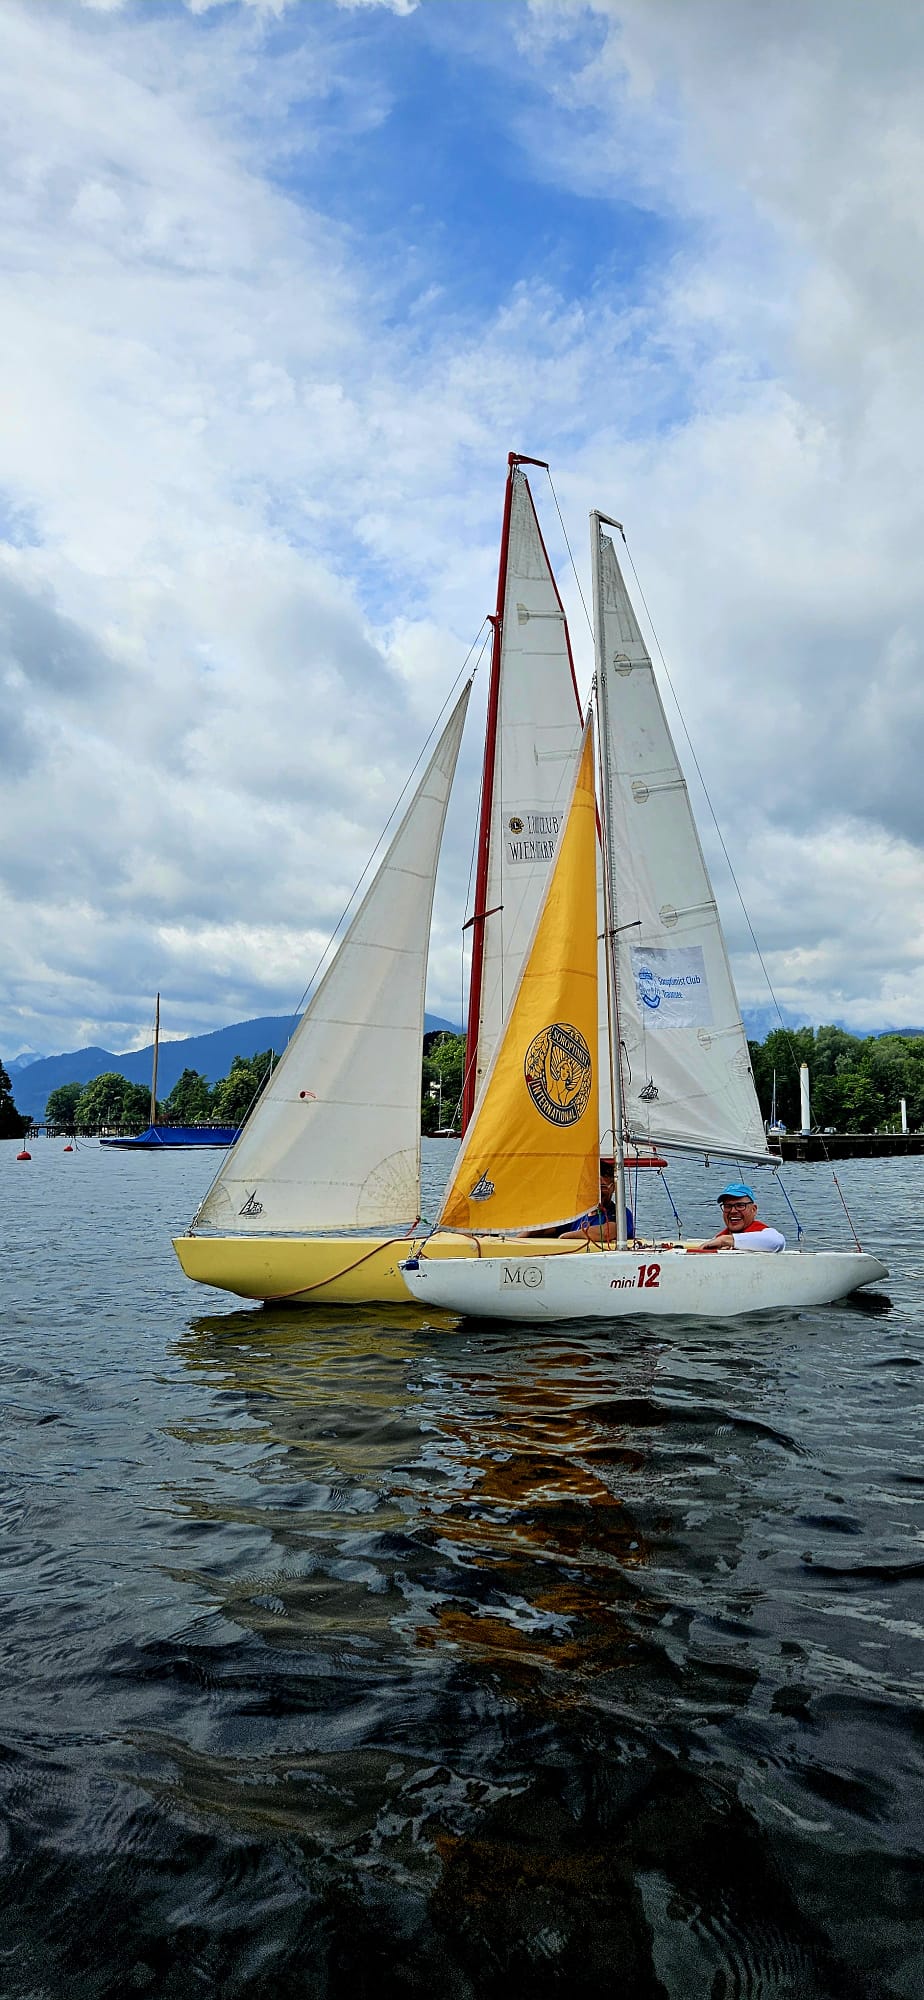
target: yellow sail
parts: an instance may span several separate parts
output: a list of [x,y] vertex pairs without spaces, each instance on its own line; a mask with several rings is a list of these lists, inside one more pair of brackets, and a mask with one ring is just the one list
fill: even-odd
[[593,1208],[599,1200],[599,1120],[596,1066],[598,1043],[596,824],[592,722],[588,718],[570,808],[512,1008],[463,1145],[437,1226],[492,1231],[553,1225]]

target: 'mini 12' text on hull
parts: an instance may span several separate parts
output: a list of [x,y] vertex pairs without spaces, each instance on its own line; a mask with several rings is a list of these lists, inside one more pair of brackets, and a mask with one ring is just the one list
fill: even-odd
[[814,1251],[748,1255],[741,1253],[691,1254],[682,1246],[660,1247],[637,1245],[622,1251],[590,1245],[559,1261],[534,1256],[538,1241],[526,1256],[521,1245],[515,1252],[463,1260],[443,1257],[439,1237],[429,1243],[427,1254],[409,1259],[401,1269],[409,1294],[418,1304],[473,1317],[529,1321],[610,1319],[642,1316],[720,1318],[828,1304],[889,1275],[886,1266],[873,1256],[862,1252]]

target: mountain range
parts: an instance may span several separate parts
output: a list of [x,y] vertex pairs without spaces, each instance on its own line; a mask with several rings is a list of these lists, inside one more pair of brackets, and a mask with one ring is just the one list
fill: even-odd
[[[250,1057],[272,1047],[280,1054],[291,1036],[297,1017],[260,1017],[203,1035],[160,1043],[158,1066],[158,1099],[164,1101],[186,1067],[204,1075],[212,1085],[227,1075],[235,1056]],[[153,1045],[127,1053],[115,1053],[95,1047],[5,1065],[14,1085],[14,1097],[18,1110],[38,1121],[42,1120],[50,1091],[73,1081],[85,1085],[106,1072],[115,1071],[135,1083],[150,1085],[152,1072]],[[425,1015],[425,1031],[461,1032],[452,1023],[429,1013]]]
[[[39,1122],[42,1118],[50,1091],[72,1081],[83,1085],[109,1071],[116,1071],[135,1083],[150,1084],[152,1070],[153,1044],[121,1055],[94,1046],[63,1054],[36,1058],[29,1051],[5,1064],[14,1086],[13,1094],[18,1109]],[[163,1102],[186,1067],[197,1071],[214,1083],[227,1075],[235,1056],[249,1057],[271,1047],[280,1053],[290,1037],[297,1017],[260,1017],[203,1035],[160,1043],[158,1073],[158,1097]],[[742,1018],[749,1039],[760,1042],[781,1023],[773,1007],[745,1010]],[[425,1016],[425,1031],[463,1032],[458,1026],[429,1012]],[[897,1034],[912,1037],[924,1034],[923,1028],[889,1028],[870,1032],[874,1035]],[[793,1018],[785,1018],[785,1026],[793,1028],[804,1024]]]

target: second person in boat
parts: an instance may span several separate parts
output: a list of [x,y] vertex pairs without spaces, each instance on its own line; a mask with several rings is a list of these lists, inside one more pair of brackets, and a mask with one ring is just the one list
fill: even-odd
[[[517,1232],[522,1237],[586,1237],[598,1243],[615,1242],[618,1234],[615,1199],[615,1159],[611,1156],[600,1156],[600,1201],[595,1208],[556,1226]],[[631,1240],[634,1236],[634,1222],[632,1211],[626,1207],[626,1235]]]

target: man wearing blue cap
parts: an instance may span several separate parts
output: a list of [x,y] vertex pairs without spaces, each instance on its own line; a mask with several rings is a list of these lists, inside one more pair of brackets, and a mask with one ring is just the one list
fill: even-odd
[[714,1237],[696,1248],[706,1252],[728,1249],[770,1251],[775,1252],[785,1250],[785,1238],[781,1233],[757,1218],[757,1207],[753,1189],[741,1182],[728,1184],[717,1198],[722,1209],[723,1229]]

